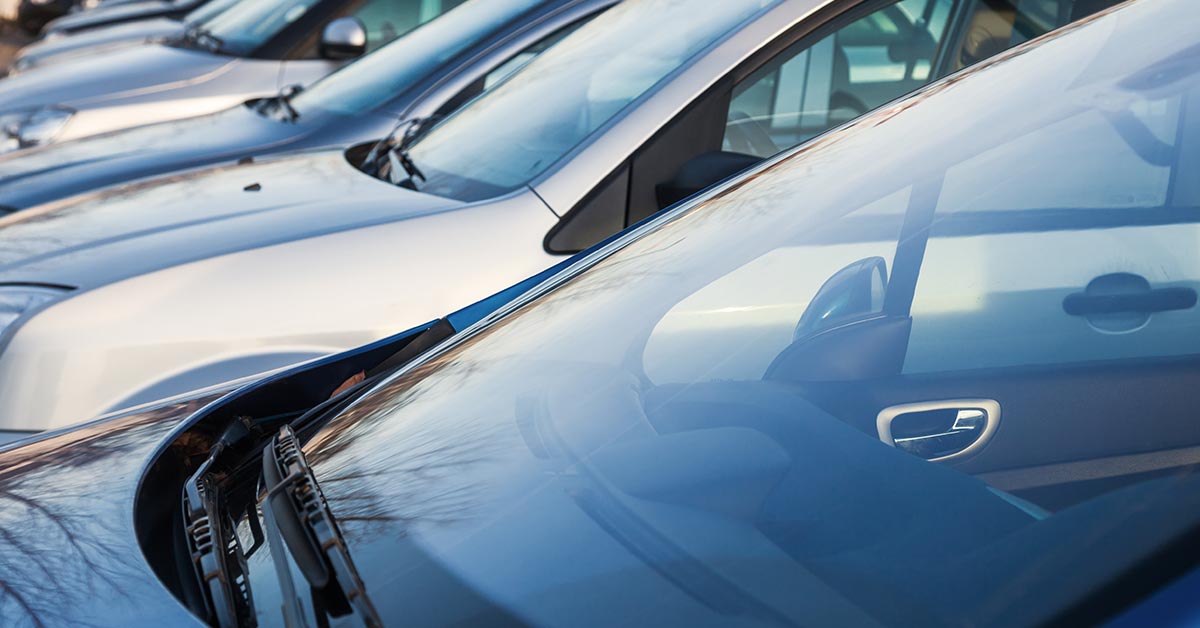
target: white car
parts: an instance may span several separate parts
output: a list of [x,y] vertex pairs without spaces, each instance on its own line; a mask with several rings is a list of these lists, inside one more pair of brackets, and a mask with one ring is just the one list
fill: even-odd
[[[303,361],[376,340],[482,298],[605,238],[718,179],[960,68],[981,45],[955,24],[1008,23],[1004,45],[1026,37],[1011,14],[998,13],[982,0],[724,0],[697,14],[691,2],[628,0],[579,28],[520,70],[409,143],[306,152],[133,182],[17,212],[0,220],[0,318],[0,391],[0,429],[37,430]],[[1073,0],[1059,0],[1063,16],[1072,16]]]

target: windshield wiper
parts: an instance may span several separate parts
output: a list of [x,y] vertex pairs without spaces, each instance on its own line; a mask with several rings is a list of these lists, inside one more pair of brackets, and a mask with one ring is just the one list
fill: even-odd
[[249,440],[254,440],[258,429],[247,419],[241,416],[229,426],[210,450],[209,456],[185,482],[182,494],[182,515],[189,558],[203,596],[206,615],[220,627],[254,625],[255,612],[247,574],[246,559],[262,545],[263,535],[256,516],[247,517],[253,540],[251,548],[243,549],[239,538],[234,531],[235,524],[222,507],[224,501],[213,474],[217,460],[231,449],[236,449]]
[[199,25],[194,25],[186,30],[183,36],[183,41],[193,44],[214,53],[220,52],[224,45],[224,41],[209,30]]
[[[414,117],[400,120],[387,135],[373,146],[364,160],[363,165],[365,169],[370,168],[369,173],[379,178],[386,176],[391,183],[398,183],[393,174],[401,169],[412,183],[416,178],[423,182],[427,179],[410,157],[407,148],[432,117]],[[398,140],[393,139],[401,129],[405,130]],[[390,170],[385,173],[384,165],[389,166]]]
[[300,116],[299,111],[295,109],[291,101],[304,90],[303,86],[296,84],[292,84],[282,88],[275,97],[264,99],[257,104],[255,108],[260,114],[264,114],[268,109],[273,108],[278,111],[282,111],[287,122],[295,122]]
[[284,425],[268,444],[262,456],[263,471],[262,480],[266,493],[262,506],[270,533],[281,536],[292,559],[312,588],[314,605],[320,604],[326,613],[336,617],[355,611],[367,626],[382,626],[382,621],[371,600],[359,575],[334,517],[289,425]]

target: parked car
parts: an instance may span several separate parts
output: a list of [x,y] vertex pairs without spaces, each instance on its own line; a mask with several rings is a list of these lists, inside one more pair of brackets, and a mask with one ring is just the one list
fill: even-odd
[[238,0],[211,0],[180,18],[162,17],[136,19],[114,23],[104,19],[104,14],[97,11],[89,11],[78,14],[79,18],[70,30],[51,30],[40,39],[20,49],[9,65],[8,75],[12,76],[32,69],[122,48],[154,43],[166,43],[183,38],[190,27],[200,25],[234,4]]
[[274,95],[286,86],[311,83],[364,53],[371,51],[455,6],[463,0],[242,0],[204,23],[190,27],[184,37],[171,43],[124,48],[10,77],[0,82],[0,153],[114,130],[219,111],[253,98]]
[[[99,26],[114,25],[137,20],[164,18],[176,20],[180,19],[204,5],[209,0],[105,0],[101,2],[84,3],[88,6],[79,6],[72,12],[61,14],[44,24],[40,32],[44,35],[66,35],[95,28]],[[22,0],[23,5],[31,3],[35,0]],[[56,0],[65,4],[67,0]]]
[[409,334],[261,382],[214,401],[215,392],[67,431],[0,452],[0,559],[6,566],[0,612],[41,625],[117,625],[936,626],[1187,626],[1200,619],[1194,532],[1200,519],[1199,433],[1186,409],[1195,396],[1197,255],[1182,245],[1196,239],[1198,187],[1182,183],[1200,146],[1200,68],[1189,0],[1139,0],[981,64],[754,169],[600,247],[517,298],[508,293]]
[[438,120],[507,75],[578,25],[613,4],[617,0],[471,0],[296,94],[249,103],[215,114],[124,130],[0,156],[0,207],[25,208],[113,184],[179,170],[316,147],[347,146],[386,136],[402,119]]
[[[959,28],[936,31],[946,44],[928,59],[896,62],[913,72],[883,73],[878,56],[858,54],[863,32],[883,34],[872,45],[927,51],[926,31],[898,29],[899,6],[948,9],[939,23],[974,23],[998,14],[979,0],[884,2],[794,0],[721,2],[698,18],[687,3],[642,0],[607,11],[415,140],[300,153],[172,174],[99,190],[0,218],[0,290],[12,304],[0,361],[0,429],[35,430],[344,350],[389,334],[481,297],[559,260],[780,149],[802,141],[935,78],[934,64],[953,70],[978,41]],[[794,70],[815,55],[833,69],[847,47],[855,52],[837,74]],[[56,393],[62,382],[72,382],[73,395]]]

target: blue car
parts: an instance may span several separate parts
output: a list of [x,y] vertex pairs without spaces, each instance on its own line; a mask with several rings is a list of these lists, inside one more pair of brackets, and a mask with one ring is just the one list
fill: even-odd
[[1137,0],[1078,22],[943,80],[794,149],[640,224],[551,272],[412,332],[229,392],[209,391],[33,440],[0,452],[0,616],[12,624],[146,626],[964,626],[1195,625],[1200,616],[1195,546],[1200,518],[1199,434],[1191,411],[1197,391],[1200,188],[1192,174],[1200,154],[1200,47],[1191,0]]

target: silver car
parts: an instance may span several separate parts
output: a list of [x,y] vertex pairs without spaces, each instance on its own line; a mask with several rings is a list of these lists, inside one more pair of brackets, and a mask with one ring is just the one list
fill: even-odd
[[215,112],[254,98],[273,95],[289,85],[307,84],[450,9],[463,0],[243,0],[213,18],[188,29],[184,36],[170,43],[121,49],[29,72],[0,81],[0,153],[119,129]]
[[[211,0],[186,14],[183,18],[157,17],[114,23],[105,23],[71,32],[49,31],[39,40],[21,48],[9,65],[8,75],[12,76],[32,69],[117,49],[151,43],[162,43],[182,38],[189,28],[203,23],[235,4],[238,0]],[[75,15],[90,16],[95,11],[88,11]]]
[[[334,352],[389,335],[485,296],[599,241],[732,171],[805,140],[982,57],[1078,15],[1091,6],[1060,0],[1049,14],[999,11],[983,0],[729,0],[708,4],[705,12],[678,0],[630,0],[595,19],[412,142],[382,150],[368,143],[343,150],[315,151],[148,179],[26,209],[0,221],[0,313],[10,322],[0,334],[0,427],[11,430],[40,429]],[[978,24],[989,24],[996,41],[970,36]],[[1049,16],[1035,31],[1023,26]]]

